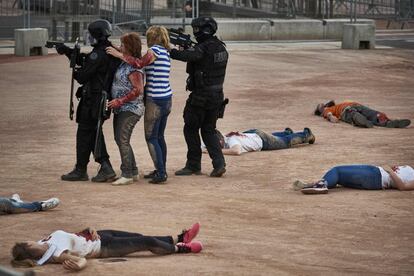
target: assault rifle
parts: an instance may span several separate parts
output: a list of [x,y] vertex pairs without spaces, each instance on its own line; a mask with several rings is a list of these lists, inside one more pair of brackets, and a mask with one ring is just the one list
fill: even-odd
[[188,34],[182,33],[184,32],[180,29],[169,28],[168,30],[170,41],[172,44],[177,45],[184,48],[185,49],[189,48],[196,44],[196,43],[191,40],[191,36]]
[[[71,52],[70,63],[70,68],[72,68],[71,88],[69,104],[69,116],[70,120],[73,120],[74,108],[73,98],[74,92],[74,74],[76,69],[77,69],[76,65],[76,61],[78,60],[80,53],[80,49],[79,38],[76,38],[76,41],[74,47]],[[64,42],[52,41],[47,41],[45,47],[50,48],[56,47],[60,47],[64,46]]]

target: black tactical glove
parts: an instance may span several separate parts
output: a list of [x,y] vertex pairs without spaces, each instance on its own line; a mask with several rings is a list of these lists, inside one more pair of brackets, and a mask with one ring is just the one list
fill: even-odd
[[61,55],[66,54],[70,54],[71,49],[67,46],[63,44],[59,45],[56,45],[56,49],[57,53]]

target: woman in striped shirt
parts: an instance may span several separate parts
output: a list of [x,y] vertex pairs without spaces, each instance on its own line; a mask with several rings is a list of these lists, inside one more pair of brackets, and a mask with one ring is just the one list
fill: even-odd
[[145,135],[149,151],[155,167],[154,171],[144,176],[144,178],[151,178],[150,183],[157,184],[163,183],[167,180],[166,165],[167,148],[164,136],[167,120],[171,110],[172,102],[172,92],[169,81],[170,69],[170,59],[168,50],[170,49],[168,32],[165,27],[159,26],[151,26],[147,31],[146,35],[147,39],[148,51],[141,59],[125,55],[117,51],[113,48],[108,48],[107,53],[119,58],[135,67],[140,68],[145,67],[146,78],[145,91],[145,110],[144,121]]

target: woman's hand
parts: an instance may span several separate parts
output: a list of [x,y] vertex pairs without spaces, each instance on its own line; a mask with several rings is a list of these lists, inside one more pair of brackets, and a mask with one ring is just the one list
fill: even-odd
[[91,239],[93,241],[95,241],[100,240],[100,236],[95,229],[90,229]]
[[111,55],[117,58],[122,59],[123,59],[123,54],[119,51],[113,47],[107,47],[106,49],[106,53]]
[[381,167],[385,170],[385,171],[389,173],[393,172],[393,173],[395,172],[395,168],[394,166],[392,167],[388,165],[385,165]]
[[71,259],[68,259],[62,262],[63,267],[68,270],[75,271],[79,271],[85,268],[86,266],[86,260],[85,258],[81,258],[77,261],[75,261]]
[[123,104],[121,100],[117,99],[116,99],[109,101],[107,105],[108,108],[119,108]]
[[339,121],[339,119],[331,113],[328,113],[328,120],[333,123],[338,123]]

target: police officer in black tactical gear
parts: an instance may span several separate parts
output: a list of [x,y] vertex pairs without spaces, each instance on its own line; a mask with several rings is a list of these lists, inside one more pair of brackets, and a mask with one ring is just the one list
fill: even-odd
[[176,171],[175,175],[189,175],[201,173],[201,143],[199,134],[200,130],[202,138],[205,144],[214,168],[210,175],[213,177],[221,177],[225,172],[225,162],[216,132],[216,124],[219,112],[223,102],[224,97],[223,92],[223,86],[228,58],[228,52],[226,51],[225,44],[214,35],[217,30],[217,23],[212,17],[200,17],[192,21],[192,26],[194,35],[198,43],[192,48],[182,50],[172,49],[170,53],[171,58],[187,62],[187,67],[186,71],[189,75],[187,81],[187,85],[186,89],[191,92],[187,100],[184,110],[184,134],[188,149],[186,166],[183,169]]
[[[112,46],[108,39],[111,34],[111,26],[109,22],[105,20],[97,20],[88,25],[88,30],[90,34],[90,40],[93,50],[88,54],[80,54],[77,64],[81,67],[74,72],[74,78],[81,86],[77,91],[76,96],[80,101],[77,108],[76,115],[76,121],[78,125],[76,140],[76,150],[77,158],[75,168],[67,174],[61,176],[61,179],[67,181],[88,181],[87,166],[90,155],[94,151],[96,133],[99,113],[99,105],[102,95],[102,90],[110,92],[112,82],[114,73],[119,63],[117,60],[107,55],[105,51],[106,47]],[[101,135],[101,141],[100,156],[94,160],[101,165],[98,174],[92,178],[92,182],[105,182],[114,178],[116,175],[109,160],[103,135]],[[56,48],[59,54],[64,54],[70,59],[72,51],[69,47],[63,45]]]

